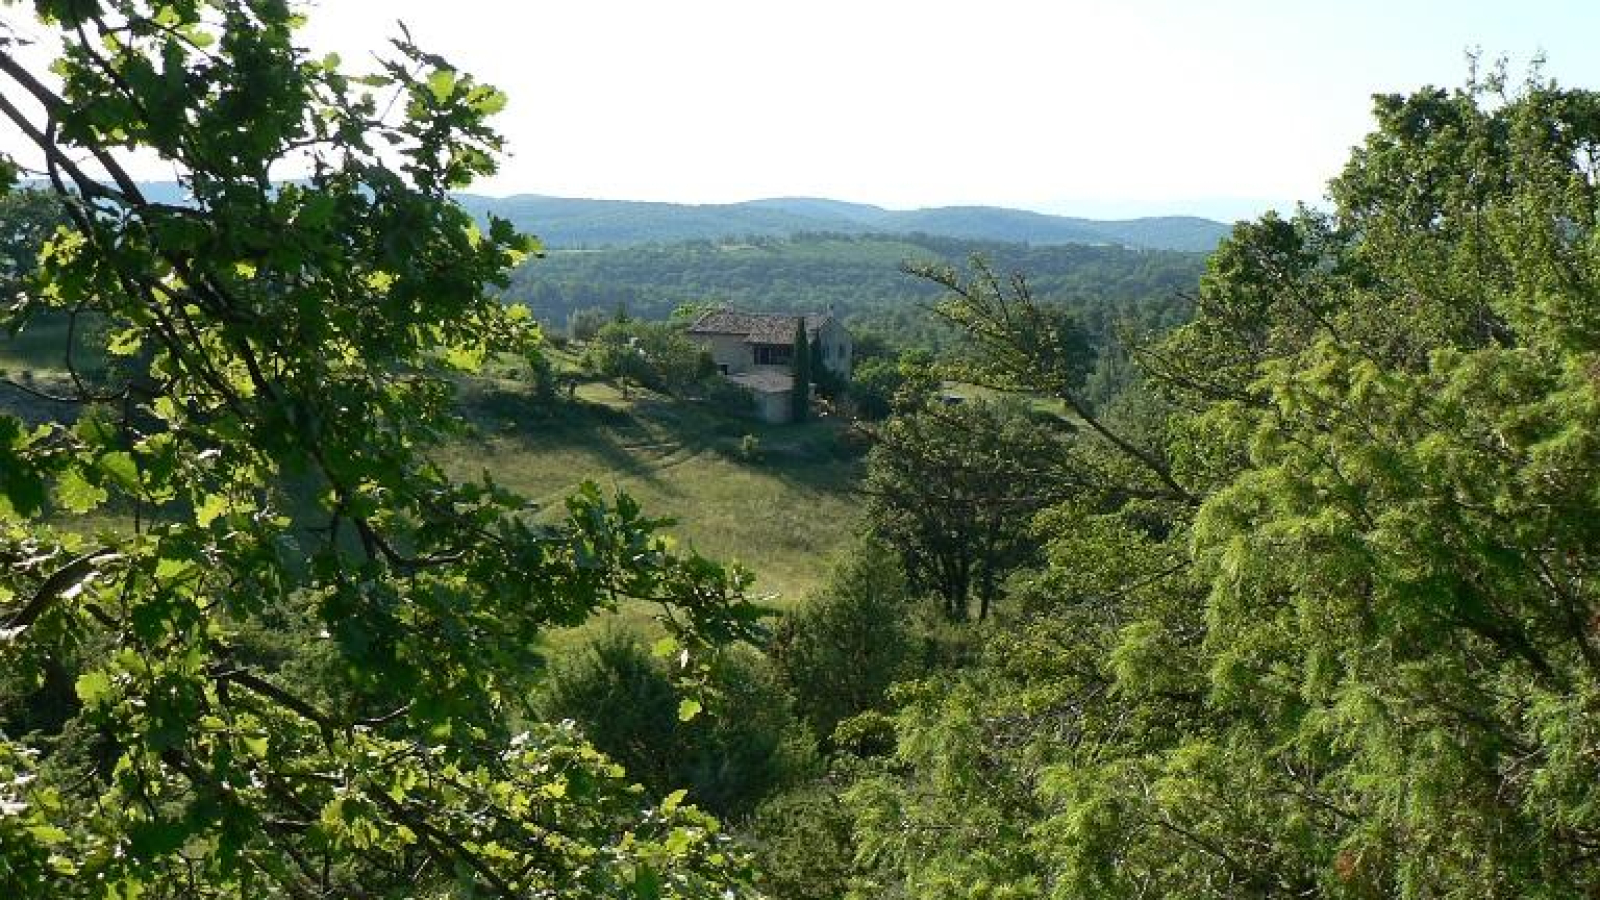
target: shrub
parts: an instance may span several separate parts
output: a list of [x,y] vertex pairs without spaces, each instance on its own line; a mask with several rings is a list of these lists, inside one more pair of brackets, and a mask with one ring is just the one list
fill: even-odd
[[612,629],[557,661],[536,707],[546,719],[574,719],[590,741],[620,763],[655,795],[686,787],[691,801],[721,816],[738,819],[774,790],[808,774],[815,764],[814,752],[777,677],[765,660],[751,652],[727,651],[713,664],[710,676],[711,691],[706,711],[686,723],[678,718],[680,696],[662,662],[656,659],[634,634]]
[[751,818],[750,835],[761,859],[760,886],[767,895],[792,900],[836,900],[847,895],[853,870],[854,849],[850,816],[828,784],[818,783],[781,794],[762,804]]
[[879,706],[890,684],[909,675],[915,654],[913,640],[906,625],[908,606],[906,585],[890,550],[877,542],[862,541],[835,571],[828,586],[781,622],[770,653],[795,698],[796,711],[825,742],[840,721]]
[[715,378],[708,381],[704,390],[705,401],[724,413],[735,415],[749,415],[755,411],[754,399],[750,391],[732,382],[719,378]]

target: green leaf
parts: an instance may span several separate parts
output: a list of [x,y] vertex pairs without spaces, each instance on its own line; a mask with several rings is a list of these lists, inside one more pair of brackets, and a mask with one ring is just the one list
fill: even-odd
[[110,355],[125,358],[136,355],[142,345],[142,330],[138,328],[129,328],[118,331],[111,336],[107,345],[107,351]]
[[427,80],[427,85],[437,102],[443,103],[450,97],[454,90],[458,76],[454,70],[442,68],[436,70],[430,74]]
[[635,896],[644,900],[658,900],[661,896],[661,877],[650,865],[641,863],[636,867],[633,888]]
[[661,803],[660,808],[663,814],[670,814],[676,811],[687,797],[687,789],[678,789],[673,791],[664,797]]
[[481,369],[486,357],[482,347],[452,346],[446,348],[444,352],[444,361],[453,368],[466,372],[476,372]]
[[56,489],[58,502],[69,511],[75,513],[86,513],[96,508],[107,499],[108,495],[105,490],[89,482],[80,469],[72,468],[65,471],[57,482]]
[[68,836],[64,829],[51,825],[32,825],[27,828],[28,833],[38,842],[45,845],[52,845],[64,842]]
[[218,494],[207,494],[195,509],[195,519],[197,524],[203,528],[208,526],[217,518],[227,512],[228,506],[228,497]]
[[23,457],[20,451],[32,441],[25,432],[19,419],[11,416],[0,416],[0,519],[14,515],[27,518],[42,510],[46,494],[44,482],[30,460]]
[[112,692],[112,684],[110,678],[103,670],[92,670],[79,677],[75,683],[75,691],[79,699],[86,705],[93,706]]
[[131,454],[125,451],[115,451],[101,456],[96,462],[96,466],[118,486],[129,493],[137,493],[140,487],[137,466]]
[[493,115],[502,111],[507,105],[508,97],[504,92],[488,87],[483,87],[475,91],[472,106],[474,110],[485,116]]
[[702,712],[703,706],[698,700],[691,698],[686,698],[680,701],[678,708],[678,719],[682,722],[689,722]]
[[241,735],[241,744],[249,754],[258,758],[266,758],[268,750],[268,737],[264,735]]

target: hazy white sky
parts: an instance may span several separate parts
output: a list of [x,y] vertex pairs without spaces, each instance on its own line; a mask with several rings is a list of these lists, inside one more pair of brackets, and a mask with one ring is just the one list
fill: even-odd
[[1464,82],[1468,47],[1510,59],[1515,73],[1541,50],[1549,57],[1546,73],[1571,86],[1600,88],[1600,3],[1457,0],[1126,0],[1119,2],[824,0],[779,3],[754,0],[574,0],[560,3],[483,0],[316,0],[305,39],[316,51],[337,50],[348,64],[362,66],[404,20],[420,43],[508,92],[512,102],[499,121],[512,151],[499,176],[475,191],[705,203],[801,194],[903,207],[987,203],[1094,217],[1189,212],[1223,218],[1252,215],[1267,206],[1314,200],[1366,129],[1370,94]]

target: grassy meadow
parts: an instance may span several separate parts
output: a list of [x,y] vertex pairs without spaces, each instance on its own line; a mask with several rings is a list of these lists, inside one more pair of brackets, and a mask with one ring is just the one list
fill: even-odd
[[826,572],[830,557],[857,526],[860,503],[854,492],[862,464],[845,446],[850,438],[844,425],[828,420],[777,426],[721,414],[714,410],[634,390],[627,399],[608,383],[581,384],[573,400],[542,411],[515,381],[482,379],[463,385],[462,407],[479,434],[446,448],[445,464],[456,475],[470,477],[484,471],[558,516],[563,499],[585,480],[593,480],[605,490],[625,489],[653,516],[677,520],[670,531],[679,542],[721,562],[739,562],[757,574],[756,592],[775,595],[772,605],[785,606],[806,594]]
[[[472,427],[469,435],[439,449],[440,460],[456,477],[475,478],[486,470],[499,483],[535,501],[551,518],[561,515],[564,499],[586,480],[594,481],[606,492],[627,491],[651,517],[675,520],[668,532],[676,541],[722,563],[738,562],[756,574],[754,592],[769,606],[786,608],[805,596],[828,572],[832,556],[859,525],[860,498],[854,494],[862,469],[860,454],[850,451],[848,426],[831,420],[776,426],[726,414],[708,406],[634,389],[627,397],[604,381],[580,384],[570,398],[541,403],[514,370],[492,364],[484,376],[460,379],[458,410]],[[47,322],[30,333],[0,340],[0,367],[11,380],[46,393],[71,393],[60,355],[65,336],[60,322]],[[0,386],[0,409],[36,422],[76,412],[70,405],[58,405],[12,387]],[[106,510],[72,527],[115,530],[125,524],[114,510]],[[654,608],[642,605],[620,611],[621,622],[649,628]],[[577,360],[559,351],[551,352],[557,367],[572,372]]]

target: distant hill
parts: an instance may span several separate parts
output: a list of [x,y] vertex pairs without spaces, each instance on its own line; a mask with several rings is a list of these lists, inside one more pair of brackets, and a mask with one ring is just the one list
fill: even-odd
[[[771,198],[731,204],[694,205],[669,203],[561,198],[528,194],[500,198],[460,192],[456,201],[482,221],[490,214],[509,220],[521,231],[536,235],[550,248],[593,248],[754,237],[785,238],[802,234],[873,235],[915,235],[1047,246],[1071,244],[1115,245],[1133,248],[1209,253],[1230,230],[1224,223],[1192,216],[1167,216],[1114,221],[1058,216],[998,207],[941,207],[904,211],[822,198]],[[189,203],[187,194],[176,182],[143,182],[140,186],[150,201],[174,204]]]
[[902,211],[819,198],[775,198],[733,204],[699,205],[557,198],[524,194],[503,198],[460,193],[456,199],[477,216],[492,214],[509,220],[521,230],[538,235],[550,247],[597,247],[744,237],[787,237],[804,233],[924,235],[1038,245],[1097,244],[1208,253],[1229,230],[1227,225],[1199,217],[1175,216],[1117,220],[1098,220],[1058,216],[996,207],[947,207]]

